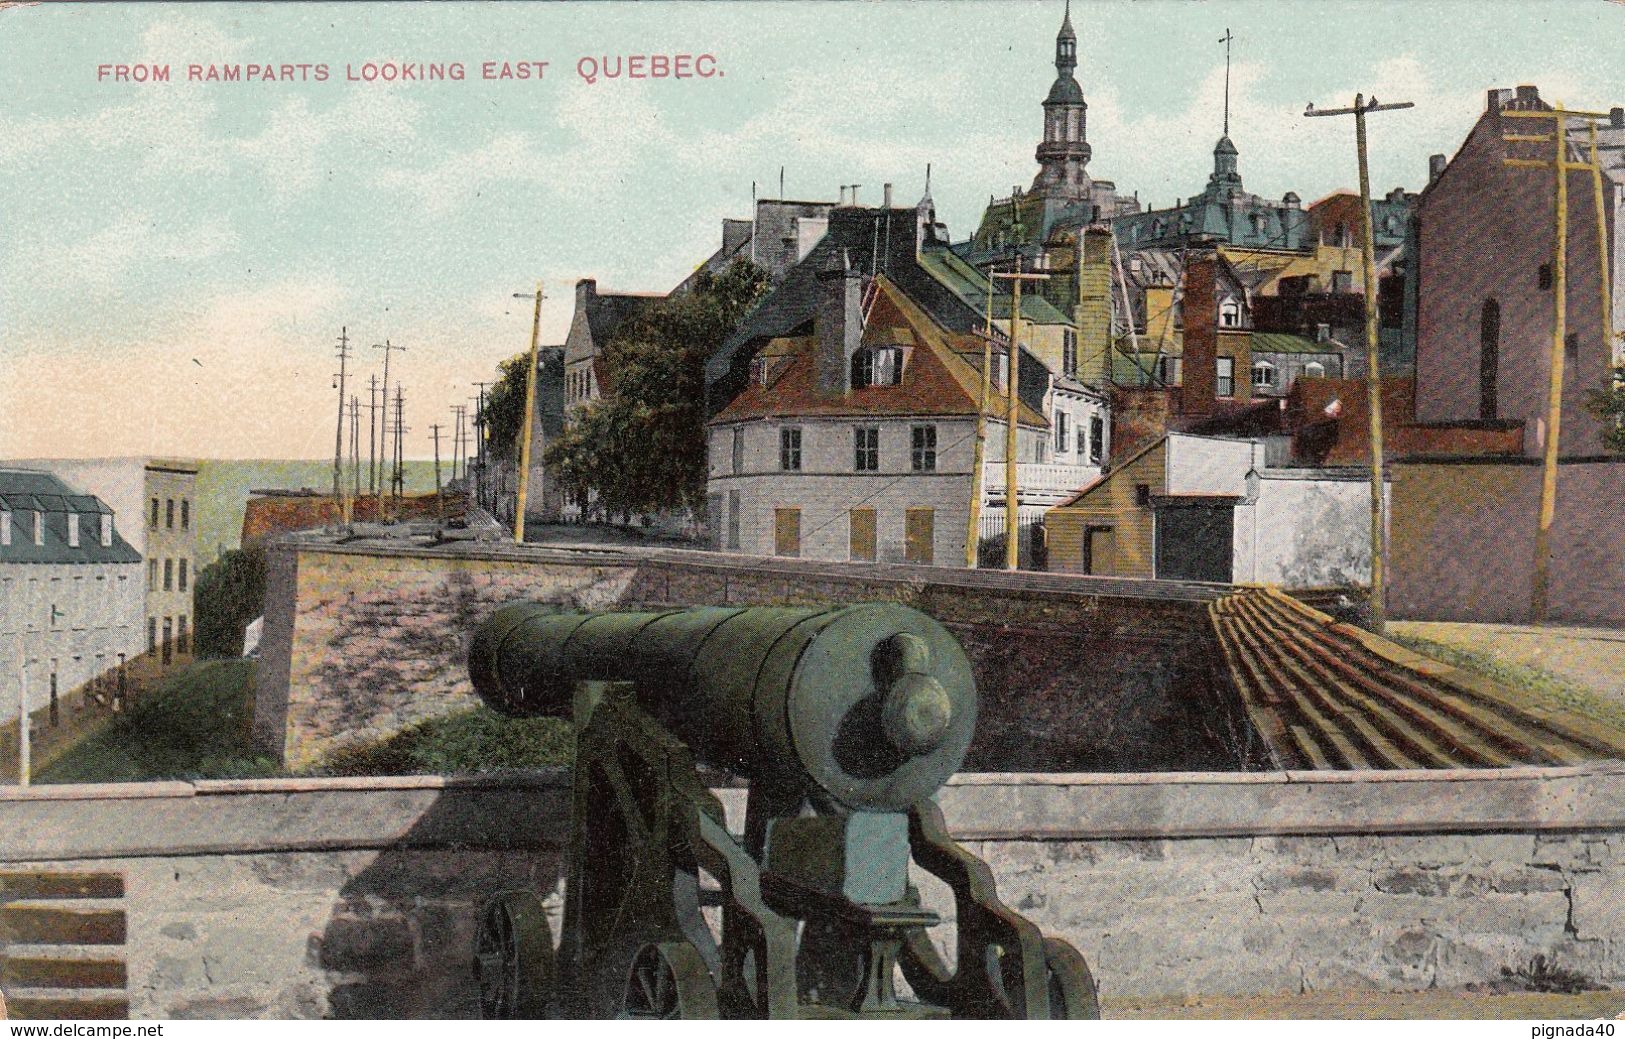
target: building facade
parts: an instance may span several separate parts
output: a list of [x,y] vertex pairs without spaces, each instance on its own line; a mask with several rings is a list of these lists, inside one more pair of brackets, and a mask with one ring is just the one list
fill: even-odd
[[29,460],[21,464],[48,470],[70,485],[98,498],[111,509],[121,535],[145,561],[142,583],[145,601],[142,651],[151,652],[159,667],[172,667],[192,659],[195,622],[194,587],[200,565],[198,528],[198,465],[193,461],[159,458]]
[[122,667],[144,651],[144,569],[141,556],[124,536],[109,505],[41,469],[0,467],[0,676],[0,720],[17,718],[20,699],[16,682],[23,682],[22,696],[37,724],[53,727],[67,724],[84,696],[96,696],[107,706],[123,694]]

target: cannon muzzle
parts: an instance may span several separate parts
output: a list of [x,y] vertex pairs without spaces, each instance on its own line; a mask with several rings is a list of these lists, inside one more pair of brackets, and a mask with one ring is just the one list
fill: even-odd
[[478,694],[490,707],[510,715],[569,717],[576,681],[631,681],[638,705],[688,744],[698,759],[787,793],[801,792],[818,803],[860,810],[900,810],[930,795],[963,763],[974,729],[977,700],[968,660],[954,637],[932,618],[909,607],[885,602],[835,607],[701,607],[666,612],[579,613],[533,602],[505,605],[476,631],[469,655],[469,670]]

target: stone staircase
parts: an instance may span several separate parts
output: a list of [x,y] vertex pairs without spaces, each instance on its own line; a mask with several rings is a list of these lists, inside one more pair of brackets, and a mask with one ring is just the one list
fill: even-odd
[[0,984],[10,1018],[26,1020],[75,1019],[122,1019],[128,1017],[127,975],[123,949],[127,938],[123,876],[115,873],[11,870],[0,871]]
[[1562,765],[1625,757],[1625,732],[1557,707],[1533,704],[1514,691],[1482,677],[1436,662],[1356,627],[1339,622],[1273,588],[1247,588],[1212,601],[1209,611],[1225,665],[1255,730],[1266,743],[1274,766],[1283,769],[1396,769]]

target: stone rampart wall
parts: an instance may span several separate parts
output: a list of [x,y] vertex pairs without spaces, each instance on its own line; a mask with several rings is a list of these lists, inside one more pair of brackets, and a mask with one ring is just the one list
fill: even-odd
[[[1093,966],[1109,1011],[1116,1000],[1363,990],[1390,991],[1496,983],[1539,956],[1608,986],[1625,982],[1625,768],[1595,767],[1464,772],[1205,774],[1139,776],[986,774],[956,777],[939,796],[952,829],[993,867],[1003,898],[1046,930],[1076,943]],[[119,872],[125,877],[131,1012],[143,1017],[453,1017],[473,1014],[469,952],[477,905],[494,891],[527,886],[544,893],[556,923],[569,797],[564,774],[482,779],[277,780],[0,789],[0,870],[77,869]],[[722,792],[736,826],[743,806],[737,790]],[[924,884],[924,893],[941,909],[946,888]]]

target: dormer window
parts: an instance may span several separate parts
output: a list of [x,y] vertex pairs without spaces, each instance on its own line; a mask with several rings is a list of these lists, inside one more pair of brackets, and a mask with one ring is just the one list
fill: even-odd
[[11,528],[12,516],[9,511],[0,511],[0,546],[11,546],[12,531]]
[[852,387],[856,389],[872,386],[892,386],[901,384],[903,360],[901,347],[868,347],[860,350],[852,357]]
[[1265,360],[1261,360],[1254,363],[1252,373],[1254,387],[1258,389],[1273,389],[1277,383],[1277,370],[1274,364]]
[[113,516],[104,513],[100,517],[100,543],[102,547],[111,547],[112,543],[113,529]]
[[1265,219],[1263,215],[1258,213],[1254,213],[1249,216],[1252,234],[1257,236],[1263,235],[1265,227]]
[[67,516],[68,524],[68,541],[69,547],[76,548],[80,547],[80,516],[77,514],[70,514]]
[[768,372],[769,368],[766,357],[754,357],[750,363],[750,381],[764,387],[768,385]]
[[44,532],[43,513],[39,511],[33,511],[33,540],[35,546],[43,546],[44,540]]
[[1241,309],[1239,304],[1234,298],[1226,297],[1220,307],[1220,326],[1228,328],[1235,328],[1241,326]]

